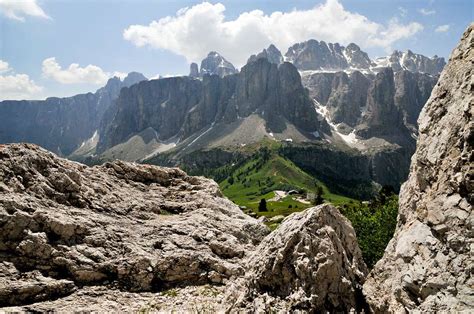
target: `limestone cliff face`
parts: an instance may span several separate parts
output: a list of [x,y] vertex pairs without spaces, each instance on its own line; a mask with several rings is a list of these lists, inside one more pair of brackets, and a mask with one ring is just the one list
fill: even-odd
[[417,310],[423,312],[472,310],[474,306],[474,290],[472,248],[473,243],[474,163],[474,101],[472,80],[474,56],[474,25],[471,25],[464,34],[459,45],[452,53],[450,59],[421,114],[418,121],[420,129],[416,152],[412,159],[409,179],[403,186],[400,195],[400,205],[398,226],[394,237],[389,244],[382,260],[378,262],[364,286],[364,292],[371,307],[376,312],[398,312]]
[[400,71],[395,74],[394,81],[396,92],[395,90],[394,101],[395,105],[402,114],[404,124],[413,132],[417,132],[418,126],[417,121],[421,110],[430,96],[431,92],[436,84],[437,78],[424,73],[405,71]]
[[105,86],[99,89],[94,93],[81,94],[75,96],[62,98],[52,97],[42,101],[6,101],[0,102],[0,143],[28,142],[37,144],[61,155],[68,155],[80,146],[82,142],[90,138],[99,127],[101,118],[118,96],[121,88],[132,85],[146,78],[140,73],[132,72],[122,81],[116,77],[110,79]]
[[394,129],[399,129],[403,132],[405,131],[401,116],[401,111],[395,106],[394,102],[395,90],[394,75],[391,68],[385,68],[376,75],[375,79],[368,92],[367,105],[367,114],[363,117],[363,121],[362,125],[358,127],[358,135],[367,138],[378,136],[391,135]]
[[179,132],[185,119],[185,113],[198,103],[201,96],[201,82],[188,77],[174,77],[157,80],[153,80],[134,85],[129,88],[123,89],[112,109],[115,111],[109,123],[104,123],[101,133],[98,148],[99,152],[118,144],[126,140],[131,136],[151,126],[159,134],[161,139],[167,139]]
[[255,112],[262,114],[270,130],[276,131],[282,127],[282,118],[287,119],[296,126],[308,131],[313,131],[317,130],[319,125],[316,112],[312,103],[301,83],[301,79],[299,74],[295,67],[289,63],[284,63],[279,66],[262,58],[254,62],[250,63],[243,67],[238,79],[232,108],[237,116],[245,117]]
[[384,68],[376,76],[365,75],[358,71],[348,74],[344,72],[328,73],[314,73],[303,77],[303,84],[310,90],[310,96],[326,107],[328,111],[330,120],[335,123],[344,123],[353,128],[358,127],[358,135],[367,138],[375,136],[397,135],[402,129],[409,138],[410,136],[406,131],[407,127],[413,134],[417,132],[417,119],[422,108],[427,100],[438,77],[418,72],[414,73],[406,70],[399,71],[394,74],[391,68]]
[[266,122],[266,127],[272,130],[284,129],[286,121],[303,130],[311,132],[318,130],[319,123],[314,105],[301,83],[300,75],[294,66],[288,63],[278,65],[261,58],[244,66],[240,73],[223,77],[216,75],[204,75],[201,81],[188,77],[177,77],[143,82],[123,90],[115,104],[111,108],[102,123],[98,152],[101,152],[122,142],[145,129],[151,127],[159,134],[160,141],[176,137],[182,140],[215,123],[230,123],[255,113],[261,115]]

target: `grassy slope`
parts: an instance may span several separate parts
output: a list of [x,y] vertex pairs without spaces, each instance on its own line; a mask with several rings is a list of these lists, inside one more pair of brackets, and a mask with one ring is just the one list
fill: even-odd
[[[276,202],[268,202],[268,200],[274,197],[274,190],[289,189],[299,189],[314,192],[317,186],[322,187],[324,200],[339,206],[340,210],[351,222],[356,232],[364,260],[370,268],[382,257],[387,244],[392,237],[397,222],[398,202],[396,195],[385,196],[383,201],[376,199],[364,203],[339,195],[331,193],[325,185],[299,168],[289,160],[279,155],[276,150],[270,150],[268,156],[256,155],[250,160],[236,168],[232,173],[234,183],[230,184],[228,178],[220,183],[221,189],[226,196],[239,205],[245,206],[260,216],[272,217],[279,215],[286,216],[294,212],[303,210],[314,205],[297,202],[293,196],[288,196]],[[261,198],[266,198],[268,212],[258,212],[258,206]],[[267,222],[268,226],[273,230],[278,227],[279,222]]]
[[[275,196],[272,190],[286,190],[290,189],[303,190],[315,193],[317,186],[321,186],[323,190],[323,198],[327,201],[336,204],[341,204],[348,203],[351,199],[340,195],[332,194],[324,184],[303,171],[290,161],[278,155],[274,150],[270,150],[269,156],[263,156],[259,154],[235,170],[232,175],[234,183],[230,184],[228,178],[219,183],[224,194],[230,199],[239,205],[244,206],[256,212],[260,199],[265,198],[267,201]],[[258,214],[270,217],[278,215],[287,215],[295,211],[300,211],[313,205],[294,200],[292,196],[288,196],[276,202],[267,202],[268,212],[258,212]]]

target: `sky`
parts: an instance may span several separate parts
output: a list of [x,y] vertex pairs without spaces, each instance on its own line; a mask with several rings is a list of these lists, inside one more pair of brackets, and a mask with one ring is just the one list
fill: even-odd
[[437,55],[447,58],[468,25],[474,21],[474,0],[285,0],[234,0],[230,1],[140,0],[0,0],[0,99],[42,99],[52,96],[63,97],[98,90],[112,75],[121,77],[132,71],[139,71],[149,78],[188,74],[190,62],[199,62],[211,51],[217,51],[239,68],[244,65],[248,57],[274,43],[284,54],[291,45],[311,38],[346,45],[352,42],[357,44],[373,58],[390,54],[395,49],[404,51],[409,50],[429,56]]

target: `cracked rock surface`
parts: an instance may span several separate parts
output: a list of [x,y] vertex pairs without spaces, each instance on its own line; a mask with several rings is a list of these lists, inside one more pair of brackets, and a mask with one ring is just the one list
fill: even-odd
[[59,158],[35,145],[25,144],[0,145],[0,307],[7,311],[69,311],[73,309],[84,311],[162,311],[214,312],[227,310],[279,310],[344,311],[361,308],[360,289],[367,272],[352,226],[332,205],[324,205],[293,214],[273,233],[259,221],[246,215],[234,204],[222,197],[216,182],[200,177],[192,177],[177,168],[166,168],[115,161],[101,166],[89,167]]
[[128,163],[118,161],[94,167],[89,167],[59,158],[35,145],[25,144],[13,144],[0,147],[0,261],[0,306],[16,305],[61,297],[85,285],[112,285],[124,291],[159,291],[179,285],[221,284],[230,278],[244,273],[242,258],[249,254],[269,231],[266,226],[241,212],[237,206],[221,196],[218,186],[214,181],[199,177],[192,177],[178,169]]
[[246,275],[235,282],[227,291],[227,301],[231,304],[229,310],[263,312],[276,310],[285,312],[298,310],[314,312],[348,312],[354,310],[361,311],[364,307],[361,289],[367,273],[367,269],[358,246],[355,233],[349,221],[332,205],[325,204],[288,216],[276,230],[270,234],[260,243],[255,252],[248,260]]
[[390,242],[382,259],[375,266],[364,286],[364,293],[372,310],[376,312],[402,312],[416,310],[423,312],[472,310],[474,306],[474,260],[473,256],[474,238],[474,219],[473,214],[474,192],[474,98],[473,94],[474,32],[474,23],[465,32],[458,47],[452,52],[451,57],[418,120],[420,128],[416,152],[413,157],[408,181],[403,185],[400,195],[400,206],[398,224],[394,237]]

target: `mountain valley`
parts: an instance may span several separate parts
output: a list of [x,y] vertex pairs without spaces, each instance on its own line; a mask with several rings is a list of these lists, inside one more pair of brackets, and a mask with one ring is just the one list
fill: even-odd
[[[227,3],[143,2],[139,3],[90,1],[83,3],[32,0],[19,2],[0,1],[3,46],[0,62],[0,170],[0,313],[109,313],[468,313],[474,311],[474,213],[474,25],[465,11],[466,3],[412,2],[343,3],[339,0],[294,3],[257,1]],[[463,27],[464,32],[447,60],[437,55],[430,57],[412,51],[449,56],[446,47],[453,47]],[[47,95],[75,95],[41,98]]]

